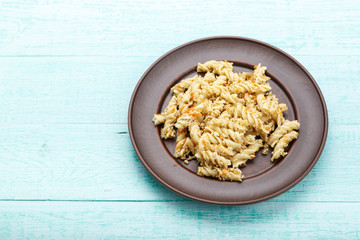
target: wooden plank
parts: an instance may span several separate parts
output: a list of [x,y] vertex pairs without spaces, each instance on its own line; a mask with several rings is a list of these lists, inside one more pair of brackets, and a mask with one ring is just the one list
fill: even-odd
[[[360,223],[359,162],[360,156],[356,148],[360,135],[359,83],[360,65],[360,11],[357,0],[314,1],[310,0],[278,1],[259,0],[242,4],[229,1],[155,1],[73,1],[6,1],[0,1],[0,233],[0,239],[198,239],[360,239],[359,227]],[[127,106],[134,86],[147,67],[165,52],[185,42],[213,35],[238,35],[258,39],[274,45],[291,54],[308,68],[320,85],[328,105],[330,123],[329,136],[323,155],[308,177],[288,192],[267,202],[241,207],[210,206],[185,199],[166,189],[150,176],[136,157],[127,133]]]
[[[43,124],[56,123],[62,124],[69,123],[127,123],[128,104],[133,90],[137,82],[143,73],[155,59],[155,57],[34,57],[9,58],[0,58],[1,107],[0,112],[1,118],[0,123],[4,124],[25,123]],[[357,56],[296,56],[312,74],[321,88],[327,103],[329,114],[329,118],[332,124],[358,124],[360,117],[360,105],[355,103],[360,102],[360,96],[357,91],[360,87],[360,81],[351,81],[360,75],[360,63]]]
[[0,202],[0,239],[7,239],[144,239],[263,239],[359,239],[360,235],[359,227],[360,219],[360,203],[320,203],[314,202],[304,203],[294,202],[280,203],[270,202],[238,207],[230,207],[214,206],[191,202]]
[[[162,186],[149,174],[138,160],[130,142],[126,124],[55,124],[49,125],[17,124],[15,125],[1,125],[0,130],[0,141],[2,145],[0,149],[0,199],[84,200],[168,200],[188,201],[181,197]],[[358,150],[354,147],[360,139],[360,125],[330,126],[329,135],[326,147],[318,163],[306,178],[291,190],[270,201],[360,201],[360,177],[358,173],[358,161],[360,157]]]
[[60,2],[36,1],[25,4],[21,1],[2,1],[0,11],[1,33],[0,56],[17,55],[106,55],[129,56],[156,56],[180,44],[195,39],[215,35],[239,35],[258,39],[275,45],[293,54],[302,54],[319,56],[327,54],[336,55],[360,55],[359,31],[353,31],[360,27],[359,15],[359,9],[355,0],[317,1],[285,1],[276,3],[266,0],[255,1],[250,4],[235,4],[231,2],[218,0],[210,2],[185,0],[180,3],[175,3],[167,1],[146,1],[132,2],[111,0],[106,3],[95,1],[76,1],[75,0]]
[[140,59],[136,58],[129,59],[113,58],[91,58],[87,57],[73,58],[18,58],[0,58],[1,88],[1,98],[3,106],[0,111],[4,117],[1,121],[5,123],[126,123],[129,100],[136,83],[153,59],[149,58]]

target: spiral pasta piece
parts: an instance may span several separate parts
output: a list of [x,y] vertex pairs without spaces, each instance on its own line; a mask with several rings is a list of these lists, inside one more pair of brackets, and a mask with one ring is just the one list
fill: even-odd
[[275,147],[273,152],[272,155],[271,161],[275,161],[274,160],[287,155],[287,152],[285,152],[285,149],[292,140],[297,139],[298,135],[298,132],[294,131],[291,131],[283,136],[278,142]]
[[251,126],[257,130],[258,131],[267,134],[270,132],[271,128],[270,126],[266,126],[262,120],[258,112],[254,109],[249,108],[244,106],[239,105],[236,110],[237,110],[235,114],[237,116],[239,116],[244,119],[248,121],[250,126]]
[[257,94],[257,99],[258,105],[262,112],[263,112],[269,115],[275,120],[278,125],[281,125],[285,120],[283,116],[283,112],[287,110],[287,108],[285,104],[280,104],[278,103],[278,99],[271,94],[270,95],[266,97],[262,94]]
[[221,169],[208,166],[202,166],[198,168],[198,170],[197,174],[201,176],[211,177],[221,179],[219,180],[239,181],[241,182],[243,177],[241,170],[237,168],[227,168]]
[[153,119],[154,123],[164,123],[164,127],[161,130],[161,137],[165,139],[175,137],[175,131],[173,128],[177,119],[178,113],[179,115],[177,108],[177,100],[175,96],[173,96],[170,101],[168,105],[162,114],[156,114]]
[[260,84],[253,82],[249,81],[245,81],[235,85],[233,85],[231,89],[232,91],[233,92],[237,94],[244,93],[264,93],[271,90],[271,88],[269,84],[260,85]]
[[300,128],[300,124],[297,120],[293,121],[286,120],[282,125],[277,127],[275,130],[270,136],[268,143],[271,147],[274,147],[277,143],[281,137],[282,137],[287,133],[291,132],[293,130],[297,130]]
[[177,131],[176,147],[175,148],[174,157],[180,158],[185,160],[187,155],[191,154],[190,153],[190,152],[194,154],[195,152],[195,148],[196,144],[195,143],[191,138],[187,137],[187,130],[186,128],[181,131]]
[[255,153],[263,146],[262,141],[263,140],[256,140],[254,144],[250,144],[248,148],[244,149],[239,153],[235,155],[231,158],[231,160],[233,167],[237,167],[241,166],[242,167],[246,166],[246,162],[251,159],[255,158]]
[[226,88],[222,86],[209,86],[205,88],[203,88],[202,93],[205,96],[210,97],[215,96],[219,96],[226,100],[227,101],[231,103],[235,104],[236,102],[234,98]]

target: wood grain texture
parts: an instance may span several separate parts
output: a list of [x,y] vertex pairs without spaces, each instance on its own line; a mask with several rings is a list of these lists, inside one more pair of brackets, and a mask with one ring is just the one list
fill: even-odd
[[[1,87],[0,92],[3,105],[0,109],[0,122],[4,124],[21,123],[47,124],[52,123],[62,124],[71,123],[127,123],[127,114],[130,98],[137,81],[157,57],[24,57],[0,58],[0,81]],[[316,80],[324,95],[328,108],[330,124],[342,125],[351,124],[359,124],[360,114],[360,96],[357,91],[360,87],[360,62],[358,56],[296,56],[298,60],[304,64]]]
[[[61,1],[55,0],[23,1],[0,0],[0,239],[220,239],[359,239],[360,189],[358,143],[360,139],[360,96],[358,92],[360,85],[360,8],[357,0],[234,1],[165,1],[71,0]],[[175,194],[154,180],[140,163],[131,145],[127,131],[127,110],[131,94],[139,78],[158,57],[177,46],[191,40],[216,35],[235,35],[257,39],[271,44],[289,53],[302,63],[316,79],[326,99],[329,115],[329,136],[323,153],[316,166],[305,179],[289,191],[267,202],[241,207],[228,207],[212,206],[191,201]]]
[[195,202],[129,202],[125,203],[103,202],[24,202],[20,205],[16,202],[5,202],[0,205],[0,222],[6,219],[2,224],[1,238],[16,239],[26,236],[30,239],[219,239],[274,239],[359,239],[360,235],[358,227],[360,219],[360,203],[304,203],[294,202],[280,203],[268,202],[252,205],[237,207],[225,207],[208,205]]
[[[188,201],[181,197],[168,190],[153,179],[139,161],[131,145],[126,124],[58,124],[42,125],[26,124],[20,125],[16,124],[0,128],[0,141],[4,144],[0,150],[0,173],[1,177],[0,186],[0,199],[85,200],[175,200]],[[348,125],[344,126],[331,126],[327,143],[319,162],[306,178],[290,191],[270,201],[360,201],[360,178],[357,168],[348,166],[358,166],[359,153],[353,147],[360,139],[359,135],[360,125]],[[346,159],[346,164],[339,164],[340,159]]]
[[221,0],[211,1],[194,1],[188,0],[179,2],[159,1],[123,1],[76,1],[33,1],[25,5],[20,1],[10,1],[2,1],[0,13],[0,20],[5,37],[1,41],[0,55],[106,55],[129,56],[157,56],[170,49],[190,40],[213,35],[237,35],[259,39],[275,45],[292,54],[323,55],[360,55],[360,43],[355,40],[360,38],[360,32],[355,30],[360,27],[359,16],[359,8],[355,0],[314,1],[310,0],[280,1],[259,0],[254,2]]

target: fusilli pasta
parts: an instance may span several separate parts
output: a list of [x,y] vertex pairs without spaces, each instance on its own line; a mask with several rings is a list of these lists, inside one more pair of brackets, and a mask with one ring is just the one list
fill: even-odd
[[285,149],[292,140],[297,139],[300,126],[299,122],[286,120],[282,114],[288,107],[284,104],[279,102],[275,95],[270,92],[271,87],[267,80],[271,79],[265,75],[266,68],[260,64],[254,67],[254,72],[234,73],[232,63],[225,61],[219,61],[211,60],[197,66],[197,71],[206,73],[202,76],[198,75],[183,80],[171,88],[173,95],[168,105],[162,113],[154,115],[153,121],[155,125],[164,124],[160,131],[161,138],[167,139],[175,137],[175,127],[177,136],[174,157],[182,159],[186,163],[190,160],[196,158],[199,164],[197,175],[216,178],[220,180],[242,181],[243,175],[240,168],[246,166],[246,162],[255,158],[257,152],[263,147],[262,153],[267,155],[269,147],[273,147],[271,161],[287,155]]

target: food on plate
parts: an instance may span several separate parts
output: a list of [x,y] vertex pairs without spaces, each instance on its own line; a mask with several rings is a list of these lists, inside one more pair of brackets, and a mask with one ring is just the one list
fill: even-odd
[[268,154],[269,147],[273,148],[271,161],[287,155],[285,149],[291,141],[297,139],[300,124],[297,120],[291,121],[284,118],[283,112],[287,110],[286,104],[279,102],[275,95],[271,93],[271,87],[269,83],[270,77],[265,75],[266,67],[260,65],[254,66],[254,72],[234,73],[232,62],[211,60],[197,65],[197,72],[205,73],[203,76],[198,75],[182,80],[170,89],[173,95],[169,103],[163,112],[154,115],[153,121],[156,125],[163,124],[160,133],[162,139],[176,138],[176,145],[174,157],[182,159],[187,164],[189,160],[196,159],[199,165],[197,175],[216,178],[220,180],[239,181],[244,177],[240,168],[246,166],[246,162],[255,158],[255,154],[262,148],[262,154]]

